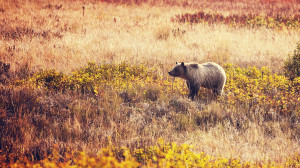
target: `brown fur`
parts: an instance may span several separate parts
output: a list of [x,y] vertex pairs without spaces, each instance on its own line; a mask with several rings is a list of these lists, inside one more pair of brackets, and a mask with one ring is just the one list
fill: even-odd
[[190,91],[189,97],[193,99],[194,99],[194,97],[198,92],[200,87],[204,87],[210,89],[212,89],[214,93],[218,95],[222,95],[224,86],[226,81],[226,75],[224,69],[219,65],[213,62],[209,62],[201,64],[195,63],[186,63],[182,62],[181,64],[177,64],[169,73],[171,76],[183,78],[183,79],[187,80],[187,85]]

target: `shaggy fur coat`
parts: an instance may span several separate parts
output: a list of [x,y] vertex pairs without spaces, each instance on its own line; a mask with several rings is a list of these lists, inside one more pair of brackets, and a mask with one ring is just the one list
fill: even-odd
[[223,94],[223,90],[226,80],[226,74],[224,70],[221,66],[216,63],[212,62],[202,63],[204,64],[192,63],[186,63],[182,62],[181,64],[177,64],[176,62],[176,65],[168,74],[175,77],[179,77],[184,79],[187,80],[187,85],[190,91],[189,97],[194,100],[194,97],[198,92],[201,86],[202,87],[212,89],[214,93],[218,95],[222,95]]

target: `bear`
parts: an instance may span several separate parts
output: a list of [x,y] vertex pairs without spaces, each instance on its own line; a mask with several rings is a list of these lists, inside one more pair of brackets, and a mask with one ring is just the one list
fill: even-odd
[[196,63],[197,62],[185,63],[183,62],[179,64],[176,61],[176,65],[168,74],[174,77],[179,77],[186,80],[186,83],[188,88],[190,92],[188,96],[190,98],[194,101],[194,97],[198,92],[201,86],[202,87],[212,89],[214,94],[217,95],[221,96],[223,93],[224,86],[226,82],[226,74],[224,70],[219,64],[212,62],[208,62],[200,64]]

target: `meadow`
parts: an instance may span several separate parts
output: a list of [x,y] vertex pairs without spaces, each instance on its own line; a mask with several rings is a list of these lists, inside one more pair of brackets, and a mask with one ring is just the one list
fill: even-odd
[[[217,0],[195,1],[171,0],[160,1],[154,0],[121,1],[115,0],[91,1],[50,1],[30,0],[25,1],[11,0],[0,2],[0,162],[3,167],[135,167],[300,167],[300,122],[300,2],[296,0],[250,0]],[[167,72],[172,69],[176,62],[216,62],[223,66],[227,75],[224,97],[215,98],[210,90],[202,88],[195,101],[187,99],[188,91],[184,80],[170,77]]]

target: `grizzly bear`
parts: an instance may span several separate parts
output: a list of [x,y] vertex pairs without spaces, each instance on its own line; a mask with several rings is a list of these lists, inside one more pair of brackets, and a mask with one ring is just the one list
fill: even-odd
[[202,87],[212,89],[214,94],[221,95],[223,94],[223,90],[226,80],[226,74],[224,70],[221,66],[216,63],[212,62],[202,63],[204,64],[192,63],[187,63],[181,62],[183,63],[179,64],[176,62],[176,66],[169,73],[168,71],[169,75],[182,78],[186,80],[187,86],[190,91],[189,96],[187,96],[193,100],[194,100],[194,96],[197,95],[198,92],[201,86]]

